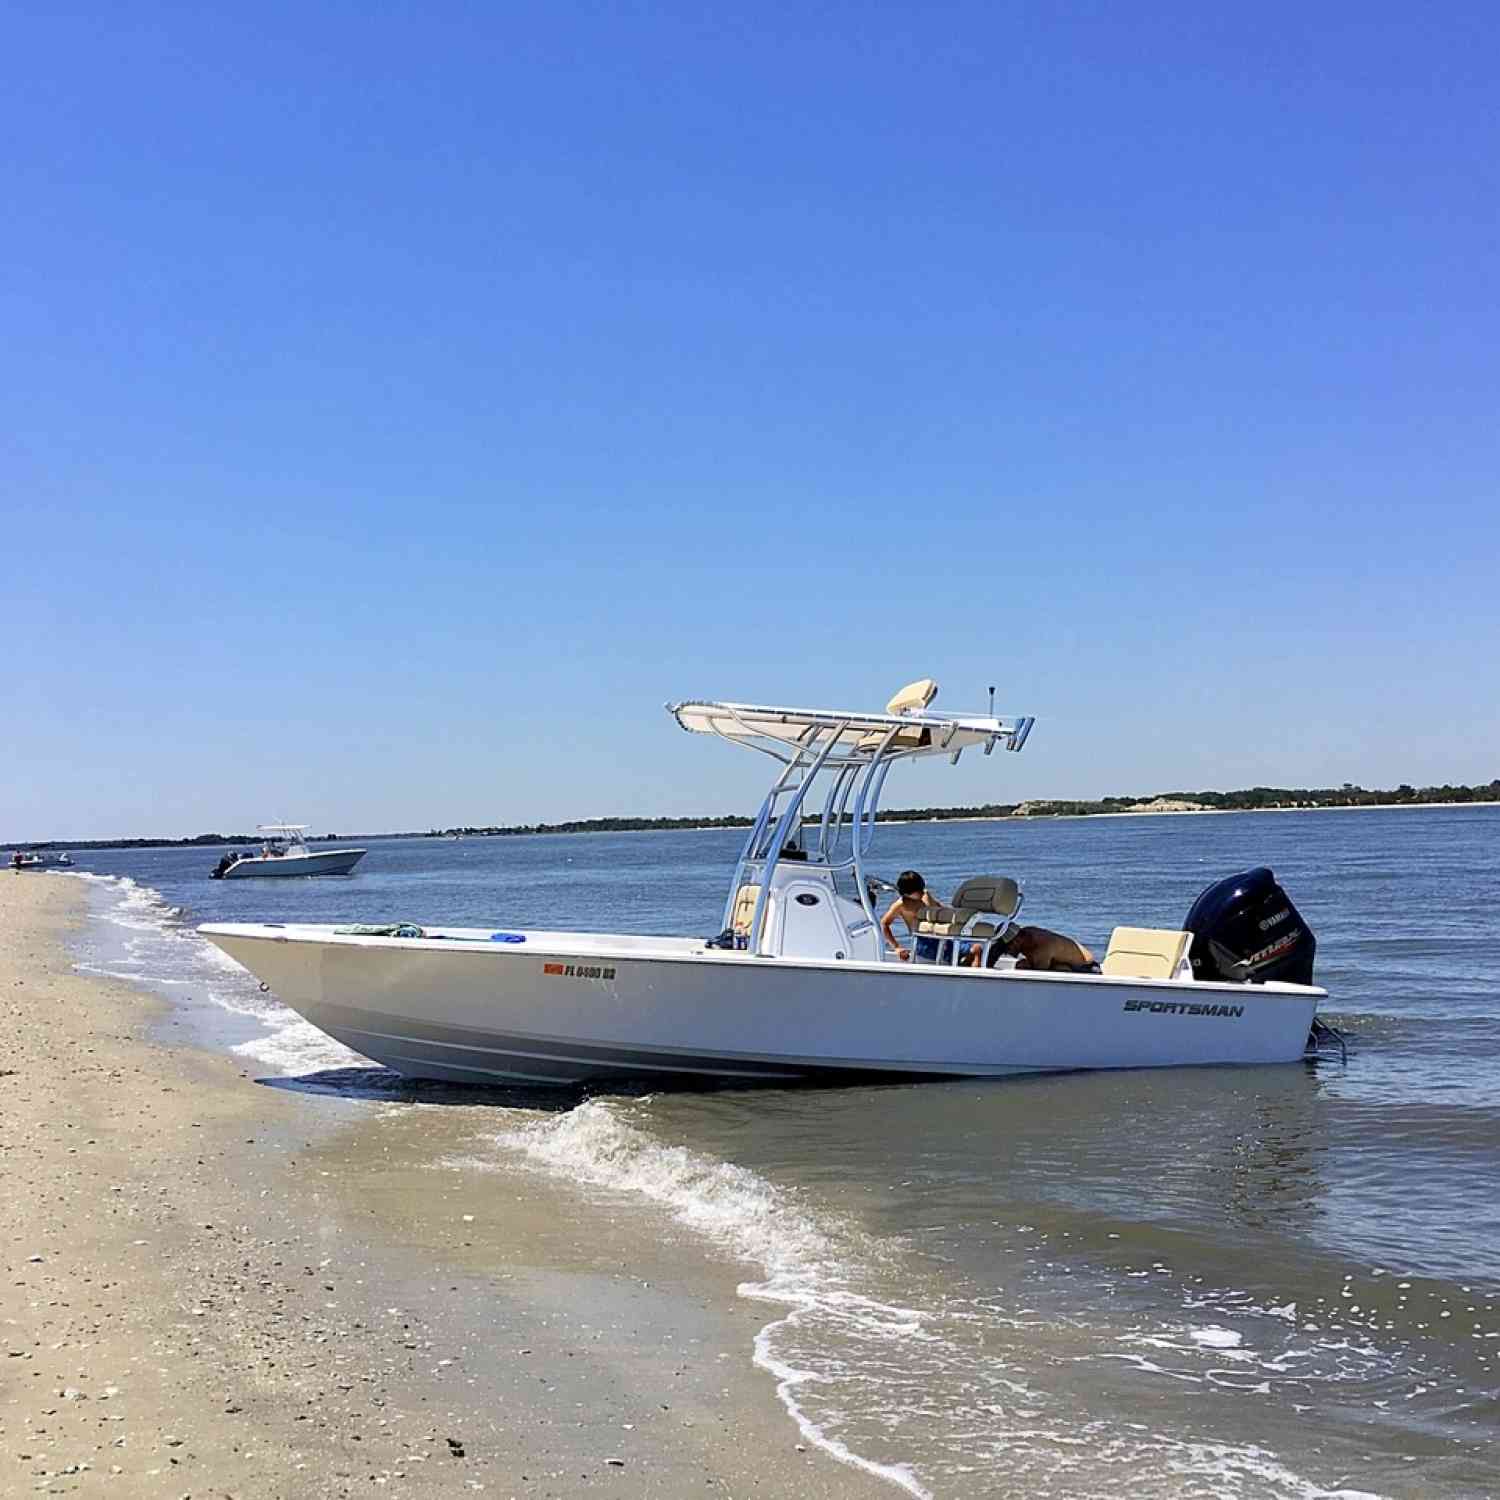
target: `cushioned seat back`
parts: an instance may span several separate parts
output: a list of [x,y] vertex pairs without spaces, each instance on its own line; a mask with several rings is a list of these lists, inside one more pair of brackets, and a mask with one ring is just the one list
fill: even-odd
[[1019,909],[1021,902],[1020,889],[1016,881],[1008,877],[989,875],[971,877],[963,883],[954,895],[954,907],[989,913],[1008,918],[1013,917]]
[[731,918],[731,929],[737,936],[745,936],[749,935],[761,889],[760,884],[745,884],[740,887],[736,895]]
[[936,695],[938,691],[938,684],[931,678],[916,681],[903,687],[889,701],[886,707],[886,713],[893,715],[900,715],[925,709]]
[[1191,933],[1170,930],[1121,927],[1114,928],[1101,968],[1102,974],[1123,977],[1170,979],[1176,975],[1191,941]]
[[961,933],[965,922],[976,913],[946,906],[939,906],[931,912],[930,916],[919,919],[916,930],[919,935],[950,936]]
[[942,908],[932,918],[918,921],[917,934],[937,936],[962,936],[974,938],[989,938],[995,936],[1001,927],[1009,924],[974,920],[981,917],[994,915],[985,911],[963,908]]
[[[922,679],[902,687],[887,703],[886,713],[897,716],[922,711],[937,694],[938,684],[932,679]],[[898,729],[888,748],[895,750],[925,748],[931,745],[931,730],[926,728]],[[861,751],[873,751],[885,743],[887,730],[875,730],[861,737],[856,748]]]

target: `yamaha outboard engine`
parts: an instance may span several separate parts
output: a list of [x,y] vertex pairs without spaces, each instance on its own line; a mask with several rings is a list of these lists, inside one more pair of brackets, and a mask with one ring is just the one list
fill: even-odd
[[1193,975],[1196,980],[1251,982],[1280,981],[1312,985],[1316,939],[1268,867],[1258,867],[1220,881],[1204,891],[1193,904],[1183,927],[1194,935],[1189,953]]

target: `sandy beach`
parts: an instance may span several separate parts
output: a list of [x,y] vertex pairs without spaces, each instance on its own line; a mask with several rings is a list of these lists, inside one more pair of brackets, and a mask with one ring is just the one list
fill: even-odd
[[899,1491],[807,1443],[750,1355],[765,1310],[735,1298],[736,1270],[660,1236],[646,1256],[640,1234],[584,1235],[564,1189],[497,1173],[480,1193],[432,1166],[485,1128],[484,1105],[386,1107],[266,1086],[235,1059],[176,1042],[171,1008],[131,986],[77,974],[64,942],[85,914],[85,887],[63,876],[0,874],[0,1157],[6,1208],[0,1263],[0,1491],[184,1497],[309,1497],[391,1492],[419,1495],[890,1495]]

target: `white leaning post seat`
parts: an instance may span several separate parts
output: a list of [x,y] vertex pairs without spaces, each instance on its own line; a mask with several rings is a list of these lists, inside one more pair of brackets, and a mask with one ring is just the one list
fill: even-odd
[[1189,932],[1119,926],[1114,929],[1100,971],[1105,975],[1136,978],[1163,979],[1190,977],[1192,970],[1187,956],[1193,935]]
[[1017,882],[1007,876],[973,876],[959,887],[950,906],[940,907],[935,917],[918,921],[917,935],[953,940],[939,946],[939,961],[956,964],[963,952],[961,939],[982,943],[981,967],[987,966],[992,944],[1004,936],[1020,909],[1024,898]]

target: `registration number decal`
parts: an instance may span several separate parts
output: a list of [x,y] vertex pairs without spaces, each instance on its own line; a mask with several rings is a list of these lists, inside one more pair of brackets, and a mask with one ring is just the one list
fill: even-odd
[[615,967],[575,964],[549,963],[543,965],[543,974],[552,977],[566,977],[590,979],[614,980],[616,973]]

